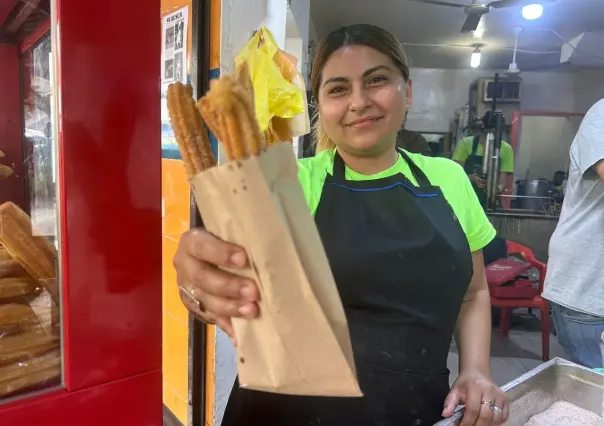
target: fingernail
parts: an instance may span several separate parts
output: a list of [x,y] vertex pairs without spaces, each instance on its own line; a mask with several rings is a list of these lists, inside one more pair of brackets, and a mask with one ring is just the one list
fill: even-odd
[[239,312],[240,314],[245,317],[250,317],[252,314],[254,310],[254,308],[253,304],[245,304],[241,306],[240,305]]
[[244,299],[248,300],[252,300],[255,294],[255,291],[252,284],[247,283],[240,289],[240,294]]
[[238,251],[234,253],[233,253],[230,258],[229,260],[232,266],[236,267],[240,267],[244,266],[245,262],[245,253],[241,252],[242,251]]

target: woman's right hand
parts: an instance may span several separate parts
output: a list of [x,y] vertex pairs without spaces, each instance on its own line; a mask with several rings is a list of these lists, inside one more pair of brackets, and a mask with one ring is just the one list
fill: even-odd
[[481,188],[485,188],[486,184],[486,180],[481,178],[476,174],[473,174],[469,176],[470,181],[474,183],[477,187]]
[[228,272],[220,268],[243,269],[248,264],[245,252],[242,248],[223,241],[203,229],[197,229],[188,230],[181,238],[178,249],[173,261],[177,274],[177,281],[181,298],[188,310],[202,321],[216,324],[232,338],[234,345],[236,343],[231,322],[232,317],[255,318],[259,312],[258,308],[259,292],[254,281]]

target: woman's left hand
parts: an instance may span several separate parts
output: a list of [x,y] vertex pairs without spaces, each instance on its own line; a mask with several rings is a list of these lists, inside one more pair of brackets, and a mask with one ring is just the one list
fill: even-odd
[[454,415],[456,407],[465,403],[465,408],[463,418],[460,426],[490,426],[501,425],[506,421],[509,411],[509,402],[506,394],[487,377],[481,373],[475,372],[466,372],[459,375],[445,401],[445,407],[442,415],[446,418]]

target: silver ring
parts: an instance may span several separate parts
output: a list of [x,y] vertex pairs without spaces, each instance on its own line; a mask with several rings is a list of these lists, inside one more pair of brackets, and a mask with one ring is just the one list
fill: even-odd
[[492,412],[497,413],[501,413],[503,412],[502,408],[497,407],[495,404],[495,400],[492,400],[488,401],[482,401],[482,404],[486,405]]
[[202,305],[200,301],[195,297],[194,290],[190,290],[181,286],[179,286],[179,291],[192,303],[202,312],[206,312]]

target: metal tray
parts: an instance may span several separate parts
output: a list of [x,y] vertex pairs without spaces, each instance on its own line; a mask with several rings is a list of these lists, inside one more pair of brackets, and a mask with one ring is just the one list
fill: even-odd
[[[556,401],[563,400],[579,407],[593,412],[601,416],[604,411],[604,375],[561,358],[555,358],[540,365],[501,387],[507,393],[510,400],[510,413],[505,426],[523,426],[531,416],[547,409]],[[433,426],[458,425],[463,413],[463,408],[460,408],[453,417],[438,422]]]

